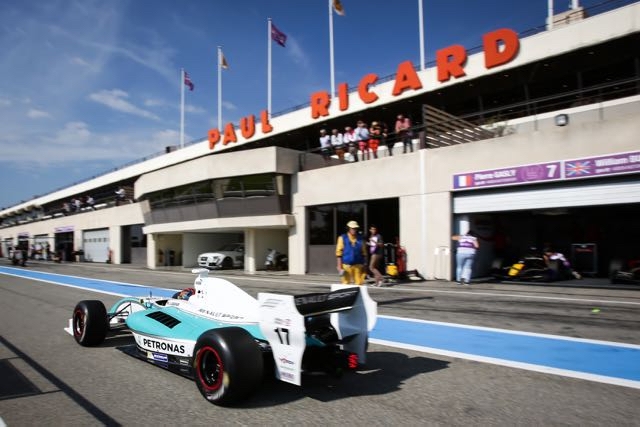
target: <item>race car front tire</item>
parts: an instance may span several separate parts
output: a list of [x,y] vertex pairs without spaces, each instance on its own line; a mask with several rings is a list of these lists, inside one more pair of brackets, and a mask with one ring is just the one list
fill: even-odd
[[98,300],[83,300],[78,303],[74,309],[72,318],[73,336],[78,343],[83,346],[96,346],[103,342],[109,328],[107,313],[104,304]]
[[223,406],[232,404],[246,398],[257,390],[263,379],[264,364],[261,350],[253,337],[244,329],[237,327],[229,327],[205,331],[198,339],[194,348],[193,365],[196,385],[203,396],[212,403]]

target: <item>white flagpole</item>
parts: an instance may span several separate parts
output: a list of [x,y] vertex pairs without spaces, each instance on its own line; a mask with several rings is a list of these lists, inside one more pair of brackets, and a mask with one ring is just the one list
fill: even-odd
[[267,38],[268,48],[268,70],[267,74],[268,84],[268,101],[267,110],[268,116],[270,119],[272,110],[271,106],[272,92],[272,46],[271,38],[272,26],[272,22],[271,18],[268,18],[268,34]]
[[425,69],[425,53],[424,32],[424,28],[423,5],[423,0],[418,0],[419,4],[419,26],[420,48],[420,69],[424,71]]
[[335,94],[335,87],[334,64],[334,55],[333,32],[333,7],[332,0],[328,0],[329,12],[329,21],[330,43],[330,70],[331,92],[331,98],[333,98]]
[[184,97],[185,77],[185,72],[183,68],[181,68],[180,78],[181,96],[181,107],[180,112],[181,110],[180,123],[180,145],[182,149],[184,146],[184,101],[185,95]]
[[553,28],[553,22],[554,8],[554,4],[553,0],[548,0],[548,11],[547,26],[547,30],[552,30]]
[[223,131],[222,126],[222,67],[222,55],[221,46],[218,46],[218,53],[217,57],[218,67],[218,116],[217,118],[218,122],[217,124],[218,128],[221,132]]

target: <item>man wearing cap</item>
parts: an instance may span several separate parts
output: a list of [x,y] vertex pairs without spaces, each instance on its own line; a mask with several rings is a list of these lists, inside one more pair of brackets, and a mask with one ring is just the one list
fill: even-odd
[[364,266],[367,253],[365,245],[361,235],[358,234],[359,226],[357,222],[352,220],[347,223],[348,232],[338,237],[336,246],[337,268],[341,276],[341,283],[346,284],[354,283],[357,285],[363,285],[366,272]]

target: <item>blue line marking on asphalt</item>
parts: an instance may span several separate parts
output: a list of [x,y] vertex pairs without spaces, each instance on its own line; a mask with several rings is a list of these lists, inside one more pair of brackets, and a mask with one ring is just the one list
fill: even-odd
[[481,357],[507,360],[522,364],[545,366],[560,370],[577,371],[592,375],[618,378],[634,381],[640,381],[640,346],[571,339],[555,336],[544,336],[485,328],[477,328],[461,325],[442,324],[437,322],[420,322],[394,318],[379,317],[371,337],[378,340],[403,343],[412,346],[441,349],[456,353],[471,354]]
[[[388,345],[488,362],[586,379],[640,388],[640,346],[591,340],[586,340],[470,326],[382,316],[378,316],[377,323],[370,336],[372,341]],[[80,288],[108,294],[127,296],[148,296],[150,291],[154,296],[170,297],[176,290],[142,285],[70,276],[0,266],[0,273],[55,284]]]
[[22,269],[6,267],[0,267],[0,273],[37,280],[60,285],[80,288],[104,293],[124,296],[147,297],[151,291],[153,296],[162,297],[170,297],[177,291],[163,288],[104,280],[62,275]]

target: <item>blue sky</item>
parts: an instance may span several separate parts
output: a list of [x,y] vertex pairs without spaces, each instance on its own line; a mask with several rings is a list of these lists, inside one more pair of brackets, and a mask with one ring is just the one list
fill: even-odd
[[[288,36],[286,48],[272,45],[272,111],[276,113],[308,102],[311,92],[330,89],[328,0],[1,0],[0,9],[0,208],[8,207],[105,172],[130,161],[163,151],[166,146],[179,144],[180,116],[180,68],[187,70],[196,88],[186,92],[185,141],[204,139],[209,128],[217,126],[218,105],[216,48],[221,45],[229,66],[222,76],[222,122],[234,122],[251,113],[257,116],[267,105],[267,20],[270,16],[276,26]],[[380,77],[390,75],[403,60],[420,61],[418,0],[342,0],[345,16],[334,15],[335,71],[336,84],[345,82],[353,87],[366,73],[377,73]],[[481,45],[481,34],[506,26],[519,32],[544,25],[547,12],[547,0],[423,0],[426,60],[432,60],[436,50],[457,43],[469,48]],[[555,1],[556,13],[568,9],[569,0]],[[603,0],[581,0],[582,7],[598,4]]]

